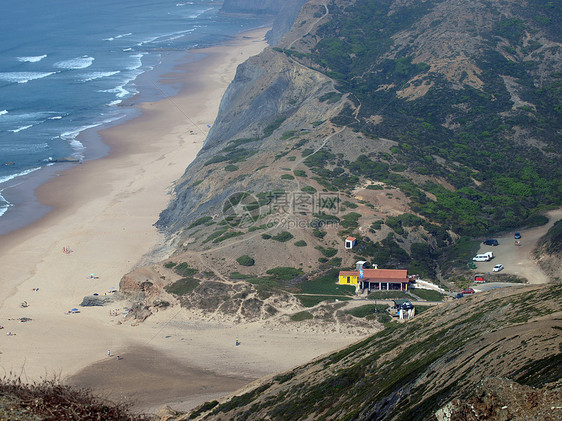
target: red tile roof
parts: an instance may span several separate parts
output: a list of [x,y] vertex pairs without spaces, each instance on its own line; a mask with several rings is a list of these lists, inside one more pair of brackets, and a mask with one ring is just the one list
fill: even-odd
[[359,271],[340,271],[340,276],[357,276],[359,280],[363,281],[376,282],[395,282],[408,283],[407,270],[381,269],[363,269],[363,279],[359,279],[360,275]]
[[357,238],[353,237],[350,236],[346,238],[346,241],[356,241],[356,239]]
[[359,273],[356,271],[340,271],[339,274],[339,276],[359,276]]

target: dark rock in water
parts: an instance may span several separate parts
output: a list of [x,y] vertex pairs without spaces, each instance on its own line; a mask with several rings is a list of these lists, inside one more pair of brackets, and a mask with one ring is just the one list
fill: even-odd
[[11,161],[7,161],[9,162],[6,162],[2,165],[7,166],[11,166],[15,165],[15,162]]
[[49,162],[59,162],[78,163],[82,163],[82,159],[81,158],[69,157],[64,157],[62,158],[49,158]]
[[91,306],[103,306],[113,301],[113,296],[109,296],[105,295],[107,296],[88,296],[84,297],[82,302],[80,305],[84,307]]

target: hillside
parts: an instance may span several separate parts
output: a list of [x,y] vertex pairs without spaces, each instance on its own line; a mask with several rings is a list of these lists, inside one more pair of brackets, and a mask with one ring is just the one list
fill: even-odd
[[[560,285],[503,289],[444,304],[406,323],[393,323],[377,334],[352,346],[256,384],[223,402],[209,402],[190,414],[170,418],[176,420],[192,419],[221,420],[233,419],[348,420],[512,419],[517,420],[535,419],[554,420],[562,417],[560,384],[562,364],[560,359],[562,291]],[[445,416],[447,412],[456,415],[450,419]]]
[[[462,237],[479,238],[519,227],[545,224],[542,211],[562,205],[560,147],[561,113],[560,7],[552,2],[449,1],[311,1],[305,4],[292,28],[276,45],[241,65],[221,104],[220,111],[201,152],[176,185],[170,206],[162,213],[157,226],[173,238],[174,257],[224,277],[235,271],[249,277],[264,275],[267,270],[289,266],[309,274],[340,267],[351,267],[359,257],[388,268],[408,268],[410,272],[434,278],[447,269],[440,264],[451,260],[443,252]],[[349,234],[358,238],[360,247],[352,252],[343,250],[343,238]],[[256,264],[252,266],[239,265],[235,260],[247,254]]]

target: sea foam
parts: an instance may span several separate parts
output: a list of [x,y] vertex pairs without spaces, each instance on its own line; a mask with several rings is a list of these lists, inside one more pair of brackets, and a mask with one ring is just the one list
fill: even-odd
[[56,73],[57,72],[2,72],[0,75],[0,81],[23,84],[33,80],[47,77]]
[[38,62],[47,57],[46,53],[45,55],[37,56],[18,57],[17,56],[18,61],[23,62],[28,62],[32,63],[34,62]]
[[120,73],[120,71],[108,71],[106,72],[94,72],[84,75],[83,76],[82,82],[86,82],[94,80],[111,76],[115,75]]
[[105,38],[102,40],[107,41],[115,41],[113,40],[121,38],[125,37],[130,36],[133,34],[129,32],[130,33],[121,34],[114,37]]
[[25,130],[33,126],[34,125],[25,125],[27,126],[22,126],[16,129],[8,130],[13,133],[17,133],[21,131]]
[[40,169],[42,167],[38,167],[34,168],[28,169],[18,173],[7,175],[9,176],[0,177],[0,184],[7,182],[18,177],[24,176]]
[[55,67],[62,69],[67,69],[71,70],[76,69],[83,69],[91,66],[95,58],[85,55],[85,56],[73,58],[71,59],[60,61],[54,64]]

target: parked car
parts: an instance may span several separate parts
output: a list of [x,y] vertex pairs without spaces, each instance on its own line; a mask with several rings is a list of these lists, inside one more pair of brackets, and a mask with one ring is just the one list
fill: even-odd
[[475,293],[474,289],[470,288],[466,288],[466,289],[460,292],[463,294],[473,294]]
[[498,272],[504,269],[504,266],[502,264],[498,264],[494,266],[493,270],[494,272]]
[[454,298],[459,299],[464,297],[465,296],[461,293],[457,293]]
[[486,282],[484,275],[478,274],[479,275],[475,275],[474,280],[477,283],[482,283]]
[[494,246],[498,246],[499,244],[498,240],[494,239],[488,239],[483,242],[484,245]]
[[521,239],[521,234],[519,232],[515,232],[514,237],[514,239]]

